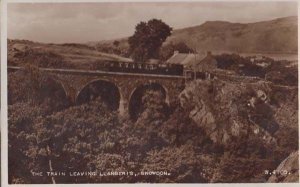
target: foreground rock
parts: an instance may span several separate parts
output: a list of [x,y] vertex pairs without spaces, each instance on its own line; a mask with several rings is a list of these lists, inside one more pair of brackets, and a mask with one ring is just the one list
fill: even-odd
[[[288,87],[279,89],[277,85],[262,81],[251,83],[239,82],[241,83],[214,79],[216,80],[198,80],[190,83],[180,95],[180,102],[185,111],[189,111],[189,117],[203,132],[201,136],[207,136],[215,147],[209,152],[218,150],[220,155],[216,158],[220,160],[215,166],[210,165],[209,168],[213,168],[212,175],[208,180],[213,183],[248,182],[268,182],[269,175],[264,174],[265,170],[273,171],[278,167],[279,163],[283,160],[294,150],[298,150],[297,105],[298,101],[296,96],[297,91]],[[285,181],[297,181],[298,177],[295,168],[290,167],[286,170],[290,170],[290,175],[285,178],[276,179],[276,182]],[[297,161],[290,161],[288,162],[297,163]],[[201,144],[201,149],[204,150]]]
[[218,80],[213,80],[211,81],[197,81],[188,86],[180,95],[181,100],[181,104],[184,108],[191,110],[190,114],[190,118],[202,128],[206,131],[206,133],[214,143],[225,145],[233,141],[238,137],[245,135],[257,136],[265,144],[276,145],[276,141],[271,134],[278,129],[278,125],[273,117],[273,110],[269,103],[269,99],[266,92],[270,89],[268,85],[258,83],[253,85],[247,84],[235,84]]

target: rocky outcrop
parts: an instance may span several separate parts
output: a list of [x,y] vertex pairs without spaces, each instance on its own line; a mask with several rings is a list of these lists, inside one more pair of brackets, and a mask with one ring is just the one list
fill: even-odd
[[[258,136],[266,144],[276,144],[276,140],[272,136],[268,129],[274,129],[275,124],[270,124],[266,125],[265,121],[272,121],[272,108],[268,105],[269,99],[266,93],[267,91],[266,85],[256,86],[258,85],[253,86],[249,84],[237,84],[226,82],[219,80],[199,80],[191,83],[180,95],[181,106],[192,111],[190,113],[190,118],[202,128],[204,129],[206,133],[214,143],[225,145],[237,137],[247,135]],[[264,125],[259,124],[262,120]],[[268,109],[270,113],[266,113]]]
[[299,151],[296,151],[292,153],[285,159],[284,159],[276,169],[274,172],[274,173],[268,180],[268,182],[275,183],[281,182],[285,183],[290,182],[299,182]]
[[[269,177],[278,165],[278,161],[282,160],[292,151],[298,148],[297,110],[297,91],[287,87],[278,89],[276,85],[268,82],[260,81],[253,83],[227,81],[218,79],[212,80],[199,80],[189,83],[180,95],[180,102],[184,111],[188,111],[189,117],[199,128],[202,133],[201,135],[210,140],[214,146],[213,151],[219,150],[221,153],[215,166],[209,165],[213,168],[212,175],[208,180],[214,183],[223,182],[267,182]],[[289,158],[281,166],[277,168],[276,172],[284,172],[288,171],[289,175],[285,176],[276,175],[271,177],[269,182],[290,182],[298,180],[298,161],[295,159],[299,157],[295,155]],[[271,171],[267,176],[262,172],[267,169]],[[281,114],[282,110],[286,113]],[[202,150],[205,148],[200,146]]]

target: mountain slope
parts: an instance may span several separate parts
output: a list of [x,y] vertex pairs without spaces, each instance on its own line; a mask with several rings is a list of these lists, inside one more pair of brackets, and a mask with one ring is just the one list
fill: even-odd
[[[298,34],[297,27],[297,16],[280,18],[274,20],[243,24],[239,23],[233,23],[221,21],[209,21],[197,26],[174,30],[171,35],[164,44],[165,45],[171,42],[175,43],[182,42],[186,43],[190,48],[194,49],[198,52],[205,52],[209,50],[215,53],[227,52],[232,53],[297,53],[297,38]],[[126,37],[118,40],[110,40],[91,44],[96,47],[97,45],[99,50],[104,50],[113,51],[117,49],[123,52],[127,50],[129,46]],[[115,41],[119,42],[117,47],[113,44]]]
[[291,53],[297,51],[297,17],[287,17],[285,18],[281,18],[270,21],[244,24],[216,21],[205,22],[205,23],[199,26],[191,27],[178,30],[175,30],[166,42],[178,42],[183,41],[190,47],[195,48],[199,51],[207,50],[216,51],[245,52],[283,53]]

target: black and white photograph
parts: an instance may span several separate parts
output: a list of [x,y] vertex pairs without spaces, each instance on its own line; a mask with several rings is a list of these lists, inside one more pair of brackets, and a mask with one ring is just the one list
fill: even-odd
[[167,183],[299,183],[298,68],[298,1],[243,1],[235,1],[97,2],[7,2],[7,61],[0,61],[7,64],[7,131],[7,147],[1,147],[7,154],[8,184],[50,184]]

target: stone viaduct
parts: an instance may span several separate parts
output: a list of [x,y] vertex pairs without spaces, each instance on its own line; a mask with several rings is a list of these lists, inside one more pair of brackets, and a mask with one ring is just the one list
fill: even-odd
[[[89,70],[62,69],[43,68],[39,68],[39,70],[52,79],[60,84],[64,90],[67,97],[71,102],[71,103],[75,104],[79,95],[84,88],[90,84],[97,81],[104,81],[108,82],[112,84],[118,89],[120,97],[119,104],[119,112],[121,116],[127,115],[129,111],[129,103],[133,96],[133,93],[140,87],[149,85],[154,84],[159,85],[164,91],[166,95],[166,103],[170,104],[169,103],[175,100],[183,89],[185,84],[185,80],[184,76],[164,75],[148,74],[128,73],[112,72]],[[15,71],[25,69],[21,67],[17,67],[9,66],[7,71]]]

